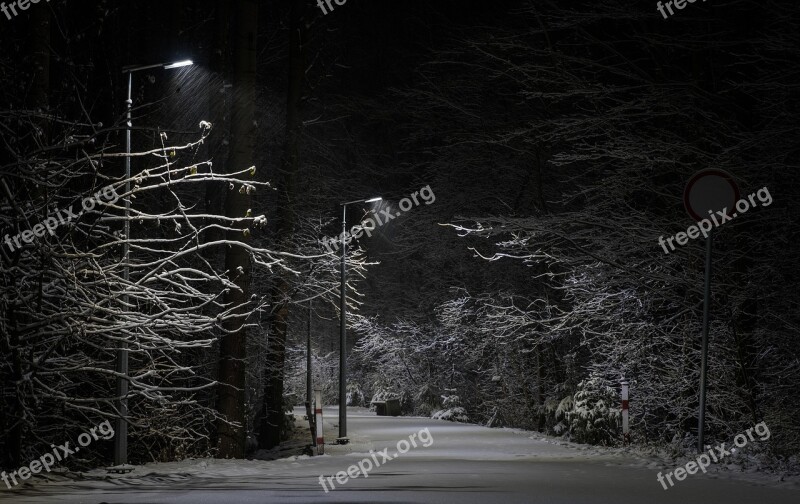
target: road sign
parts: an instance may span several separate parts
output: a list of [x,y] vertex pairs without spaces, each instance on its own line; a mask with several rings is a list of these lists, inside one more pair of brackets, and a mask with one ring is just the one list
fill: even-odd
[[[695,174],[686,185],[684,192],[684,206],[691,217],[698,223],[711,215],[724,209],[733,209],[739,199],[739,189],[732,176],[723,170],[715,169],[705,169]],[[702,332],[701,349],[701,363],[699,391],[698,434],[698,453],[704,452],[704,432],[706,401],[707,367],[711,293],[712,259],[713,233],[709,233],[706,239],[706,246]]]
[[740,196],[739,189],[733,177],[724,170],[716,169],[706,169],[698,172],[688,182],[684,191],[684,205],[688,214],[697,222],[709,217],[710,213],[720,211],[724,208],[733,209]]

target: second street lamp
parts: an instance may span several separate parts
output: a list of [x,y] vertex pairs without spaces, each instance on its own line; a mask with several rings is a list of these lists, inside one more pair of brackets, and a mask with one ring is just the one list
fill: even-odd
[[381,201],[381,197],[359,200],[341,203],[342,209],[342,230],[341,241],[342,246],[341,269],[340,302],[340,350],[339,383],[339,437],[336,439],[338,444],[348,444],[347,431],[346,398],[346,379],[347,375],[346,354],[346,251],[347,245],[345,237],[347,236],[346,221],[346,209],[348,204],[363,203],[371,203]]
[[[177,62],[138,66],[127,66],[122,69],[123,74],[127,74],[126,127],[125,188],[125,209],[123,255],[124,266],[123,275],[125,292],[122,297],[122,307],[128,307],[129,299],[127,292],[129,279],[130,251],[129,245],[130,233],[130,187],[131,169],[130,165],[131,157],[132,103],[132,74],[138,71],[158,68],[169,69],[184,67],[194,64],[190,59]],[[121,466],[126,465],[128,461],[127,439],[128,427],[127,419],[128,409],[127,397],[129,388],[127,379],[128,371],[128,349],[125,343],[121,342],[116,356],[117,386],[117,406],[119,415],[116,421],[114,448],[114,466]]]

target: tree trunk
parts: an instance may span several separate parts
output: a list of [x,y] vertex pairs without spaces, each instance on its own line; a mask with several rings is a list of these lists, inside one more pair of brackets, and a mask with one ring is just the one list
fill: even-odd
[[[11,377],[14,389],[14,396],[10,398],[8,411],[3,411],[3,417],[0,421],[5,437],[4,443],[6,452],[0,459],[0,466],[5,467],[18,467],[22,462],[23,437],[25,424],[25,414],[18,383],[22,380],[24,372],[16,314],[12,305],[7,313],[8,327],[8,344],[5,340],[0,345],[4,352],[10,353],[12,366]],[[31,30],[27,44],[28,52],[26,60],[30,65],[28,69],[30,76],[30,89],[27,95],[27,107],[47,111],[49,102],[50,50],[50,8],[31,9]],[[43,130],[42,143],[47,146],[48,120],[41,119],[36,122]],[[47,189],[43,187],[37,190],[45,197]],[[41,303],[41,290],[38,301]]]
[[[277,221],[277,243],[290,247],[290,239],[294,226],[294,214],[293,210],[295,175],[299,168],[299,151],[301,120],[300,110],[305,74],[305,31],[302,16],[304,4],[299,0],[294,0],[291,10],[287,104],[287,115],[286,134],[280,179],[280,185]],[[281,273],[272,292],[273,307],[272,328],[268,349],[267,365],[265,369],[265,414],[260,427],[259,444],[265,448],[271,448],[280,444],[283,419],[284,370],[291,284],[285,275]]]
[[[233,95],[231,129],[231,143],[228,167],[229,172],[243,169],[253,165],[256,133],[254,126],[256,70],[256,51],[258,6],[256,0],[237,0],[234,42]],[[237,310],[239,316],[226,321],[220,347],[218,411],[227,420],[220,420],[218,426],[218,456],[222,458],[243,458],[245,454],[246,426],[245,388],[246,382],[246,329],[242,326],[249,315],[243,307]],[[224,300],[231,305],[243,305],[249,300],[251,271],[250,256],[242,247],[228,246],[226,253],[226,270],[239,289],[231,289]],[[244,217],[250,207],[250,196],[239,192],[239,187],[235,187],[226,194],[226,215],[230,217]],[[228,231],[227,240],[243,242],[246,238],[243,231]],[[237,225],[238,229],[247,225]]]
[[[216,14],[217,23],[214,38],[214,49],[211,53],[210,58],[211,75],[209,89],[209,110],[213,131],[207,142],[210,157],[216,166],[223,165],[224,157],[228,155],[230,119],[228,115],[231,91],[228,86],[230,75],[230,63],[231,7],[229,3],[221,1],[217,3]],[[226,187],[223,182],[210,181],[205,184],[205,205],[207,213],[211,215],[222,214]],[[223,239],[223,234],[221,230],[211,229],[206,236],[206,240],[214,242]],[[215,256],[217,252],[209,248],[204,254],[209,259]]]
[[31,24],[32,28],[28,45],[31,65],[31,88],[29,97],[32,107],[46,109],[48,105],[50,70],[50,9],[46,8],[31,9]]

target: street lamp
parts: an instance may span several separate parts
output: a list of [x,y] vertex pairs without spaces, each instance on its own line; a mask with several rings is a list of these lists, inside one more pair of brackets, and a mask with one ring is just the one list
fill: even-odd
[[163,65],[164,70],[165,69],[171,69],[194,65],[192,60],[185,60],[177,62]]
[[[158,68],[167,69],[178,68],[194,64],[190,59],[177,62],[138,66],[129,66],[123,67],[122,72],[128,76],[128,85],[126,105],[126,123],[125,192],[127,196],[125,200],[124,240],[123,247],[124,264],[123,277],[125,282],[123,298],[123,306],[128,306],[129,298],[127,293],[129,278],[129,270],[130,206],[130,161],[131,157],[132,101],[132,73],[139,71]],[[126,465],[128,460],[127,439],[128,427],[127,420],[128,408],[127,397],[129,384],[126,378],[128,373],[128,351],[126,342],[121,341],[116,358],[118,410],[119,414],[116,423],[114,450],[114,466]]]
[[370,203],[381,201],[382,197],[376,197],[369,199],[358,200],[342,203],[341,204],[343,209],[342,218],[342,233],[341,238],[342,246],[341,269],[340,302],[340,355],[339,378],[339,436],[337,439],[337,444],[347,444],[349,440],[347,437],[346,394],[346,378],[347,374],[346,363],[346,247],[347,243],[345,237],[347,236],[346,223],[346,209],[348,204],[363,203]]

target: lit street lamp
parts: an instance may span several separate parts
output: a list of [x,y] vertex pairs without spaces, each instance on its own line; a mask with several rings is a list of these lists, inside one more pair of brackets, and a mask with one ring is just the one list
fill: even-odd
[[358,203],[370,203],[381,201],[381,196],[369,199],[359,200],[341,203],[343,209],[342,218],[342,229],[341,242],[342,246],[341,269],[340,302],[340,355],[339,378],[339,437],[336,439],[338,444],[348,444],[347,431],[346,400],[346,379],[347,375],[346,360],[346,251],[347,247],[346,211],[347,205]]
[[[171,63],[164,63],[140,66],[129,66],[123,67],[122,72],[128,76],[128,85],[126,105],[126,123],[125,192],[127,196],[125,200],[124,240],[123,247],[124,265],[123,276],[125,283],[125,292],[122,299],[123,306],[127,306],[129,301],[127,292],[129,279],[130,252],[129,248],[130,228],[130,182],[131,172],[130,168],[132,115],[132,73],[139,71],[158,68],[166,70],[188,66],[194,64],[190,59]],[[126,465],[128,461],[127,443],[128,425],[127,421],[128,407],[127,399],[128,389],[128,351],[126,342],[120,342],[116,360],[116,370],[118,374],[117,385],[117,404],[119,415],[116,420],[116,424],[114,448],[114,466]]]

